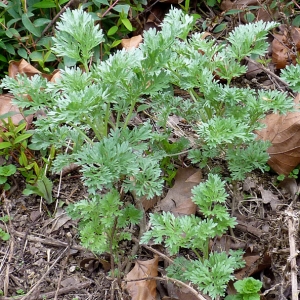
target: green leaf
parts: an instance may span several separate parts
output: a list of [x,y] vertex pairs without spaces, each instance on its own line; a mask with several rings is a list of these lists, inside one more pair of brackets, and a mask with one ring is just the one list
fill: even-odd
[[11,37],[15,37],[19,38],[20,36],[19,32],[14,28],[8,28],[5,32],[8,37],[13,38]]
[[230,9],[229,11],[225,12],[224,16],[225,15],[231,15],[243,12],[243,10],[239,9]]
[[10,237],[9,233],[5,232],[4,230],[0,228],[0,239],[2,239],[3,241],[7,241],[11,238]]
[[255,15],[253,13],[249,12],[247,13],[246,13],[244,17],[245,17],[245,19],[248,23],[252,23],[255,19]]
[[6,184],[7,178],[6,176],[0,176],[0,185],[4,184],[5,182]]
[[151,107],[149,104],[141,104],[143,105],[139,105],[137,108],[137,112],[145,111],[146,110]]
[[7,62],[7,58],[1,54],[0,55],[0,61],[5,62]]
[[15,174],[16,170],[17,170],[15,166],[11,164],[10,165],[2,166],[0,168],[0,176],[4,176],[8,177],[14,174]]
[[[27,13],[24,13],[22,16],[22,22],[26,29],[35,36],[37,37],[41,37],[41,29],[35,26],[34,25],[29,18],[29,16]],[[33,15],[31,14],[30,14],[31,17]]]
[[218,25],[214,28],[213,32],[216,33],[222,32],[227,27],[227,23],[222,23]]
[[43,175],[41,179],[38,180],[35,186],[32,186],[27,184],[26,187],[23,192],[24,195],[28,195],[35,194],[45,199],[49,205],[50,204],[53,203],[52,192],[53,183],[45,176]]
[[126,15],[127,15],[130,8],[130,5],[126,4],[123,5],[119,4],[115,6],[114,5],[113,10],[114,10],[120,13],[124,12]]
[[111,44],[111,48],[117,47],[122,41],[120,40],[116,40]]
[[107,33],[108,36],[113,35],[118,31],[118,26],[114,26],[110,28]]
[[102,5],[106,5],[109,6],[110,5],[108,1],[109,0],[96,0],[92,1],[95,2],[99,7],[102,3]]
[[206,2],[208,6],[212,7],[216,5],[216,0],[207,0]]
[[40,27],[50,23],[51,21],[51,20],[44,18],[40,18],[35,20],[34,20],[33,24],[35,25],[33,26]]
[[127,19],[121,19],[122,22],[126,28],[130,31],[134,30],[133,29],[131,22]]
[[12,147],[12,144],[9,142],[1,142],[0,145],[0,149],[4,149]]
[[23,58],[26,59],[28,58],[28,54],[26,50],[24,48],[20,48],[20,50],[19,48],[17,52],[18,54],[19,55]]
[[45,200],[46,198],[47,203],[50,204],[53,202],[52,193],[53,184],[51,180],[49,180],[46,176],[42,176],[42,178],[37,181],[36,185],[39,190],[43,196],[42,196]]
[[34,4],[33,7],[38,8],[55,8],[56,6],[55,1],[53,0],[44,0],[40,2]]
[[296,27],[300,27],[300,15],[299,15],[295,17],[292,22],[292,25]]

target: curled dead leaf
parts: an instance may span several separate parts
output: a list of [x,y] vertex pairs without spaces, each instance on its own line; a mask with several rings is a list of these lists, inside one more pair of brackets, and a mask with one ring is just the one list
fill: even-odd
[[159,257],[155,256],[153,259],[144,261],[137,260],[133,269],[127,274],[126,278],[127,284],[126,282],[126,287],[130,295],[132,300],[151,300],[156,299],[156,280],[142,280],[140,281],[136,279],[139,279],[151,277],[156,277],[158,274],[158,263]]
[[174,187],[170,188],[166,196],[160,203],[158,206],[159,210],[168,211],[172,212],[175,216],[182,215],[186,215],[195,214],[196,210],[196,205],[191,199],[192,195],[191,191],[193,187],[197,185],[201,182],[202,176],[201,170],[190,167],[188,168],[179,168],[175,177],[175,182]]
[[296,64],[296,53],[300,51],[300,28],[292,27],[294,26],[288,27],[285,25],[280,25],[278,33],[274,33],[274,39],[272,42],[272,60],[278,70],[286,67],[286,65],[291,64]]
[[[268,152],[270,156],[268,163],[273,170],[279,174],[289,175],[292,170],[300,163],[300,112],[292,112],[285,115],[273,114],[268,115],[262,122],[267,126],[261,130],[257,132],[258,138],[262,140],[266,140],[270,141],[272,145],[269,147]],[[299,103],[300,95],[299,93],[295,100],[295,103]]]

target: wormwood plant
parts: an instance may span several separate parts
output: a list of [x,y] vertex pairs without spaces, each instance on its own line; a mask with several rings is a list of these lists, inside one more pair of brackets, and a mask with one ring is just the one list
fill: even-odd
[[[226,43],[220,45],[213,40],[206,40],[201,33],[189,35],[195,19],[173,8],[165,18],[160,31],[150,29],[144,33],[144,40],[140,47],[129,51],[121,50],[89,68],[95,45],[103,40],[103,33],[94,23],[93,18],[82,10],[67,11],[58,24],[53,50],[58,57],[76,59],[82,67],[66,68],[61,71],[61,78],[52,84],[38,75],[28,78],[20,74],[14,79],[6,77],[0,86],[10,89],[15,98],[14,102],[25,114],[42,109],[48,117],[35,120],[36,127],[30,148],[38,150],[53,146],[59,152],[53,163],[52,170],[58,171],[73,162],[81,166],[82,178],[89,191],[89,197],[68,207],[68,211],[72,217],[81,219],[79,233],[83,244],[97,253],[110,252],[112,256],[112,264],[122,256],[118,245],[122,240],[131,238],[130,224],[140,224],[140,237],[145,230],[145,217],[140,200],[143,196],[150,198],[161,193],[163,185],[163,176],[160,165],[165,167],[169,156],[177,156],[168,145],[167,119],[170,115],[175,114],[186,119],[193,127],[198,136],[193,148],[185,142],[174,149],[190,148],[189,156],[193,162],[205,166],[213,158],[220,157],[227,162],[232,179],[236,181],[244,178],[246,174],[256,168],[264,169],[268,157],[266,153],[267,143],[257,141],[254,131],[261,127],[259,121],[269,111],[285,112],[293,108],[293,100],[285,94],[274,91],[257,92],[250,89],[235,88],[230,85],[231,81],[247,70],[240,62],[245,56],[262,55],[267,51],[266,34],[276,23],[259,22],[238,27],[229,36]],[[142,239],[143,243],[153,236],[157,242],[164,241],[173,255],[182,247],[191,248],[197,256],[197,261],[185,262],[188,267],[181,279],[192,281],[213,297],[224,294],[224,289],[234,270],[242,265],[240,252],[209,254],[208,247],[209,239],[224,233],[227,227],[234,227],[235,223],[226,211],[224,203],[227,196],[220,176],[210,175],[207,182],[200,185],[193,190],[193,199],[201,209],[204,219],[193,217],[174,218],[170,213],[151,216],[152,228]],[[135,127],[132,119],[136,113],[148,107],[150,113],[154,114],[161,128],[159,132],[154,131],[149,121]],[[190,93],[190,99],[175,97],[173,91],[174,84]],[[124,201],[126,193],[134,196],[134,206]],[[200,273],[207,274],[205,280]],[[217,81],[217,75],[224,83]],[[176,240],[173,232],[176,228]]]
[[217,236],[220,236],[225,233],[228,227],[233,228],[236,224],[235,219],[230,216],[226,209],[225,201],[228,196],[225,190],[225,182],[222,182],[218,175],[214,175],[210,174],[206,182],[198,185],[192,191],[193,195],[192,199],[198,206],[204,217],[203,219],[193,216],[183,216],[177,218],[169,212],[160,214],[150,214],[150,221],[153,228],[144,234],[140,243],[146,243],[152,238],[155,243],[159,244],[163,242],[171,255],[178,254],[180,247],[191,249],[196,255],[198,259],[194,260],[188,260],[183,257],[179,257],[174,260],[174,264],[167,268],[167,272],[168,276],[185,281],[189,281],[195,284],[201,290],[205,293],[210,295],[213,299],[220,295],[224,295],[228,281],[234,279],[233,271],[237,268],[241,267],[245,264],[242,260],[242,251],[230,251],[228,256],[225,252],[217,253],[209,253],[209,240]]

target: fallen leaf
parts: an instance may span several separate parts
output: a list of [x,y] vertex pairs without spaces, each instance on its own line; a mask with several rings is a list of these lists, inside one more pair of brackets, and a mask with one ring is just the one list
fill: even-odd
[[[23,122],[24,118],[17,106],[13,105],[11,101],[13,99],[13,95],[11,94],[4,94],[0,95],[0,116],[6,114],[10,112],[14,113],[11,117],[13,124],[18,125],[22,120]],[[33,118],[33,116],[32,115],[25,117],[25,119],[28,125],[29,124],[32,122]],[[0,119],[0,124],[4,124],[1,121]],[[6,121],[7,121],[7,119],[3,119]]]
[[297,182],[295,178],[290,178],[286,177],[278,186],[278,187],[282,188],[291,196],[289,197],[294,197],[298,191],[298,186]]
[[278,195],[273,194],[272,191],[269,190],[265,190],[262,186],[259,186],[258,189],[260,191],[261,195],[262,201],[264,204],[268,204],[269,203],[273,211],[275,211],[278,205],[282,204],[281,203],[278,197]]
[[149,30],[151,28],[156,28],[158,32],[159,28],[159,27],[163,20],[166,13],[168,12],[169,8],[169,7],[162,3],[158,3],[160,2],[156,3],[155,3],[151,9],[151,10],[145,25],[144,28],[145,31]]
[[[270,141],[272,145],[269,147],[268,152],[270,156],[268,163],[273,170],[279,174],[289,175],[292,170],[300,163],[300,112],[292,112],[285,115],[273,114],[268,115],[262,122],[267,126],[261,130],[257,132],[258,138],[262,140],[266,140]],[[300,95],[299,93],[295,99],[295,103],[299,103]]]
[[127,50],[131,49],[138,48],[139,44],[141,43],[143,39],[141,35],[136,35],[138,36],[133,36],[132,38],[126,39],[122,39],[121,42],[121,46]]
[[8,76],[14,78],[15,78],[18,73],[23,73],[30,77],[36,74],[38,74],[42,73],[25,60],[23,59],[19,60],[21,61],[12,61],[9,63],[8,72]]
[[71,219],[67,213],[66,213],[64,209],[60,208],[58,208],[56,213],[54,217],[54,221],[50,230],[47,230],[47,234],[48,232],[49,234],[55,231],[56,231],[64,225],[69,221],[71,220]]
[[106,272],[110,270],[111,269],[111,265],[109,261],[106,260],[101,258],[88,257],[81,260],[79,265],[80,267],[81,268],[90,272],[91,273],[98,269],[101,266],[104,271]]
[[179,168],[175,177],[175,182],[174,187],[170,188],[166,196],[160,203],[158,206],[159,210],[172,212],[175,216],[195,214],[196,210],[196,204],[191,200],[192,194],[191,192],[192,188],[200,183],[202,178],[201,170],[194,168],[191,167],[187,168]]
[[278,196],[274,194],[269,190],[265,190],[262,186],[259,186],[258,188],[261,194],[262,200],[263,203],[266,204],[270,203],[271,201],[278,200]]
[[158,196],[154,196],[153,198],[148,200],[146,195],[142,197],[138,200],[141,201],[142,204],[145,211],[147,211],[151,208],[153,208],[156,204],[158,202],[159,198]]
[[250,189],[254,189],[256,187],[256,183],[255,182],[252,178],[248,177],[244,180],[243,185],[243,191],[248,192],[252,190]]
[[291,64],[296,64],[296,57],[295,53],[300,50],[300,29],[293,26],[288,27],[287,25],[279,25],[279,32],[273,34],[274,38],[272,42],[272,60],[278,70],[286,67],[286,65]]
[[251,249],[249,248],[248,248],[245,253],[244,258],[246,265],[241,269],[234,273],[237,280],[240,280],[246,277],[248,277],[255,273],[257,273],[271,266],[271,259],[269,255],[265,253],[263,257],[256,253],[252,253]]
[[61,281],[61,286],[64,287],[68,287],[73,285],[74,286],[79,284],[80,282],[80,278],[79,280],[78,276],[75,275],[75,276],[68,277]]
[[156,280],[144,280],[138,281],[140,280],[134,281],[138,279],[150,277],[156,277],[158,274],[158,261],[159,257],[155,256],[153,259],[145,261],[137,260],[133,269],[127,274],[126,279],[127,280],[126,287],[130,295],[132,300],[156,300]]

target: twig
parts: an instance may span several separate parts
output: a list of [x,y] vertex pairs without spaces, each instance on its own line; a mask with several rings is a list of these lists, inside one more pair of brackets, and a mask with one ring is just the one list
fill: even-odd
[[[81,290],[89,286],[92,283],[89,281],[87,282],[81,283],[72,285],[68,287],[59,289],[58,291],[58,295],[66,294],[77,290]],[[52,292],[43,293],[35,297],[35,300],[46,299],[52,299],[54,296],[56,292],[57,291],[50,291]],[[13,299],[16,300],[20,299],[25,296],[22,295],[18,296],[14,296]],[[0,297],[1,300],[10,300],[13,298],[11,297]]]
[[[30,235],[28,235],[27,238],[28,241],[32,242],[36,242],[55,247],[68,247],[68,243],[67,243],[52,239],[45,239],[37,237]],[[23,233],[10,229],[10,232],[14,235],[23,238],[25,238],[26,233]],[[87,249],[81,246],[77,245],[72,245],[71,248],[72,249],[80,251],[87,251]],[[4,229],[3,228],[3,227],[0,223],[0,228]]]
[[53,268],[62,257],[64,254],[69,248],[70,247],[66,247],[62,253],[59,256],[53,263],[49,268],[37,282],[30,290],[25,296],[22,300],[29,300],[30,293],[31,295],[34,290],[35,290],[48,274],[52,268]]
[[141,245],[141,246],[154,253],[158,255],[164,259],[165,260],[172,264],[173,263],[174,263],[172,259],[171,259],[167,256],[159,251],[151,247],[144,244]]
[[261,64],[247,57],[245,57],[245,60],[252,63],[257,66],[257,67],[261,69],[266,73],[270,75],[270,76],[274,78],[278,81],[286,87],[284,88],[286,88],[290,90],[288,83],[287,83],[278,76],[268,69]]
[[54,298],[54,300],[57,300],[59,289],[61,282],[63,274],[69,258],[70,254],[71,237],[71,233],[67,234],[68,242],[68,251],[67,256],[64,262],[63,262],[59,278],[57,284],[57,288]]
[[10,242],[10,251],[8,259],[8,262],[6,268],[4,283],[4,296],[6,296],[8,295],[9,277],[11,261],[13,256],[14,248],[14,239],[15,238],[11,237]]
[[286,211],[286,214],[288,218],[289,241],[290,251],[290,258],[291,278],[292,296],[292,300],[298,300],[298,291],[297,274],[298,270],[297,265],[296,258],[298,254],[296,249],[295,236],[296,231],[295,227],[295,221],[297,217],[291,208]]

